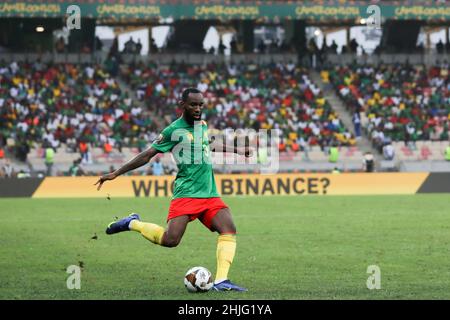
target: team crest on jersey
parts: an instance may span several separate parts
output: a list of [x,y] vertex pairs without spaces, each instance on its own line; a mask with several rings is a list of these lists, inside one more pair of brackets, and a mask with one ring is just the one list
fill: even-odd
[[191,132],[187,133],[187,136],[190,141],[194,141],[192,140],[194,139],[192,134],[190,133]]

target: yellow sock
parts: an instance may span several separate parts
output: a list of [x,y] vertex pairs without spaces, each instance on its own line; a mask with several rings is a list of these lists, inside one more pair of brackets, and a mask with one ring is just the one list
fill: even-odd
[[143,237],[156,244],[161,244],[162,237],[165,231],[166,230],[162,227],[158,225],[151,223],[142,222],[138,220],[132,220],[130,224],[130,230],[136,231],[141,233]]
[[228,279],[228,272],[232,263],[235,254],[236,246],[236,238],[234,234],[224,234],[220,235],[219,234],[216,254],[217,258],[217,271],[215,279],[216,284],[221,281]]

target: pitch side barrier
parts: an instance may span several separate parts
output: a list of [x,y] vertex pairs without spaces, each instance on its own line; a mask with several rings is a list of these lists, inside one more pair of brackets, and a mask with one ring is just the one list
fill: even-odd
[[[377,195],[400,194],[433,193],[450,193],[450,173],[358,173],[318,174],[275,174],[271,175],[253,174],[216,175],[216,182],[219,193],[224,196],[260,196],[283,195],[301,196],[310,195]],[[29,178],[23,179],[0,179],[0,197],[66,198],[125,197],[168,197],[172,195],[174,176],[124,176],[104,184],[101,190],[97,191],[94,184],[99,177],[50,177],[42,179]]]

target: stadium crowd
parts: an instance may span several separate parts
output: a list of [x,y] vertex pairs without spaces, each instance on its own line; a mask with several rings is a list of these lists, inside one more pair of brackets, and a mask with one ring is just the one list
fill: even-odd
[[181,110],[176,105],[182,89],[194,85],[205,94],[207,103],[204,113],[210,128],[221,130],[229,128],[280,129],[282,138],[279,148],[281,152],[290,150],[296,152],[308,146],[319,146],[324,149],[331,145],[355,145],[355,138],[342,124],[338,116],[323,96],[321,90],[309,79],[307,70],[292,63],[257,66],[251,63],[231,64],[212,64],[204,66],[175,63],[167,66],[155,65],[129,65],[124,71],[122,75],[136,92],[138,98],[146,102],[149,109],[168,124],[181,114]]
[[[79,152],[83,163],[92,163],[90,149],[100,147],[108,154],[116,148],[120,153],[122,146],[135,147],[141,150],[154,140],[161,129],[181,114],[177,101],[182,89],[189,86],[196,86],[205,93],[207,104],[204,112],[210,128],[220,130],[228,128],[279,129],[283,132],[278,150],[296,152],[315,145],[325,148],[332,145],[353,145],[355,141],[351,133],[344,128],[338,117],[317,87],[310,80],[305,69],[300,68],[293,63],[267,65],[260,69],[254,64],[190,66],[181,63],[167,66],[150,65],[127,65],[120,78],[111,76],[106,65],[45,64],[38,62],[0,64],[0,148],[8,151],[25,163],[30,149],[38,147],[45,149],[52,148],[55,152],[62,147],[67,152]],[[121,85],[122,80],[135,90],[140,101],[134,101]]]
[[345,101],[350,111],[356,114],[363,113],[367,120],[366,129],[373,143],[382,152],[383,147],[393,141],[405,141],[405,144],[413,148],[417,140],[435,140],[448,141],[449,137],[450,107],[450,89],[449,66],[446,62],[440,65],[429,68],[422,66],[404,64],[372,66],[351,65],[343,67],[338,66],[322,72],[322,78],[329,79],[338,93]]
[[155,128],[146,110],[136,105],[125,90],[120,87],[118,80],[110,76],[105,68],[98,65],[48,64],[39,63],[14,63],[0,65],[0,148],[7,149],[22,161],[26,161],[29,150],[37,145],[57,149],[63,145],[71,152],[80,152],[84,163],[91,163],[89,147],[101,147],[106,152],[111,152],[113,147],[120,150],[123,145],[127,145],[142,148],[154,137]]

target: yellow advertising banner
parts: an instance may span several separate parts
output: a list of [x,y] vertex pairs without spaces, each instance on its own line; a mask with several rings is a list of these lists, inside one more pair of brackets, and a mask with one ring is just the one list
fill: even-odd
[[[216,182],[219,193],[223,196],[249,195],[254,196],[287,195],[376,195],[399,194],[415,194],[429,175],[428,173],[343,173],[339,174],[282,174],[264,175],[260,174],[216,175]],[[94,184],[99,177],[53,177],[45,178],[33,194],[33,198],[64,198],[105,197],[109,195],[113,197],[168,197],[172,195],[174,176],[124,176],[105,183],[99,192]]]

